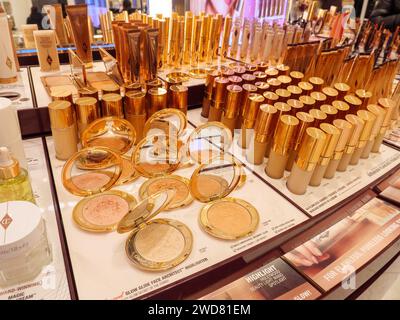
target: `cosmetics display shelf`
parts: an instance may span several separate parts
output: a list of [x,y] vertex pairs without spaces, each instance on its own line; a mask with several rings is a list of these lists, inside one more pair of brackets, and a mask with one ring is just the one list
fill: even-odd
[[[361,159],[357,166],[349,166],[347,172],[337,172],[334,178],[330,179],[324,179],[321,185],[317,187],[309,186],[305,195],[295,195],[286,188],[287,172],[283,179],[272,179],[264,171],[266,163],[262,165],[253,165],[246,160],[246,150],[239,147],[237,141],[239,134],[235,134],[236,138],[232,146],[232,153],[242,162],[259,176],[272,188],[280,193],[280,194],[310,217],[314,217],[320,215],[324,216],[336,210],[347,201],[351,200],[351,198],[363,192],[370,187],[376,185],[378,181],[383,179],[397,169],[400,165],[400,152],[392,147],[383,144],[379,153],[371,153],[369,159]],[[201,109],[189,110],[189,120],[193,125],[198,126],[208,121],[200,115]]]
[[39,300],[43,299],[58,300],[68,300],[71,298],[62,247],[55,209],[53,203],[52,192],[50,188],[50,181],[42,138],[24,140],[24,146],[26,155],[28,162],[29,172],[36,203],[42,212],[42,216],[46,222],[47,236],[51,247],[52,255],[52,262],[43,268],[40,274],[34,279],[28,282],[7,287],[0,287],[0,300],[23,299],[30,299]]
[[28,68],[20,68],[20,70],[17,74],[17,82],[6,84],[0,84],[0,97],[9,98],[13,103],[17,110],[30,109],[34,108],[34,100],[31,89],[29,78],[29,72]]

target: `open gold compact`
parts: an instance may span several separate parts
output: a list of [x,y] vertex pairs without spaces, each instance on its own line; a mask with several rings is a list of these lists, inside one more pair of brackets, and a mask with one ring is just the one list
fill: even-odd
[[131,208],[137,204],[136,198],[124,192],[116,190],[112,190],[99,194],[84,198],[76,205],[73,211],[73,219],[79,228],[89,232],[98,233],[102,233],[116,231],[118,225],[122,218],[126,216]]
[[176,109],[168,108],[159,111],[153,114],[147,121],[144,128],[144,136],[151,135],[160,134],[164,134],[172,136],[181,136],[184,132],[187,126],[187,119],[185,115],[182,111]]
[[121,233],[131,232],[125,244],[125,251],[130,261],[136,266],[142,269],[150,271],[163,271],[174,267],[186,260],[192,251],[193,237],[189,228],[179,221],[167,219],[152,219],[158,214],[166,209],[173,200],[175,193],[173,189],[156,193],[143,200],[133,208],[129,212],[118,224],[118,232]]
[[174,198],[171,202],[165,209],[167,211],[179,208],[185,207],[191,204],[194,200],[190,192],[189,183],[191,182],[186,178],[175,175],[167,175],[169,176],[160,177],[147,180],[140,188],[139,193],[141,199],[144,199],[152,195],[164,190],[172,189],[176,191]]
[[105,117],[97,120],[90,124],[82,134],[81,140],[83,148],[99,146],[102,147],[107,147],[121,154],[124,154],[130,150],[135,142],[136,138],[136,133],[135,129],[129,121],[115,117]]

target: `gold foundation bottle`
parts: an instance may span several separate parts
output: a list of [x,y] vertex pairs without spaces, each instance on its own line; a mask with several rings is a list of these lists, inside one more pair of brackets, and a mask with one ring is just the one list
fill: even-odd
[[250,143],[249,151],[246,153],[246,157],[249,162],[256,165],[259,165],[263,163],[268,144],[268,140],[270,139],[272,134],[271,129],[273,118],[276,113],[277,113],[277,109],[273,106],[268,104],[262,104],[259,110],[255,126],[255,133]]
[[71,90],[62,88],[57,88],[57,89],[52,91],[51,94],[52,101],[67,101],[73,104],[73,96]]
[[319,128],[325,133],[326,139],[324,147],[319,159],[318,163],[315,168],[310,181],[309,185],[314,186],[319,186],[324,176],[327,169],[328,165],[334,154],[340,135],[340,130],[333,125],[326,123],[322,123]]
[[372,93],[369,91],[363,89],[359,89],[355,91],[355,95],[360,99],[362,103],[359,109],[364,110],[366,110],[367,105],[368,106],[370,98],[372,97]]
[[286,184],[289,191],[295,194],[300,195],[305,194],[314,170],[319,160],[321,154],[325,145],[326,137],[323,131],[315,127],[311,127],[307,129],[301,144],[296,162],[294,164]]
[[237,118],[240,110],[240,106],[241,98],[243,90],[241,86],[233,84],[227,85],[227,97],[221,121],[223,124],[231,130],[232,134],[234,134],[234,130],[236,125]]
[[81,97],[76,100],[75,107],[77,119],[78,132],[80,137],[82,132],[86,129],[88,125],[99,118],[100,118],[100,111],[98,108],[96,99],[91,97]]
[[365,147],[371,136],[373,127],[376,120],[376,116],[372,113],[366,110],[359,110],[356,115],[364,121],[364,126],[362,131],[357,145],[350,161],[350,165],[357,165]]
[[336,119],[338,114],[338,110],[334,107],[330,105],[326,104],[325,104],[320,107],[320,110],[326,114],[327,116],[327,118],[325,122],[330,123],[331,123]]
[[109,94],[104,95],[103,94],[101,106],[102,104],[102,116],[105,117],[112,116],[122,118],[124,117],[123,110],[122,98],[121,95],[113,93],[109,93]]
[[177,109],[181,111],[186,115],[187,114],[188,104],[188,89],[186,86],[180,85],[174,85],[170,87],[171,97],[171,105],[168,107]]
[[265,91],[263,94],[264,98],[266,99],[266,103],[273,105],[279,100],[279,96],[275,93],[270,91]]
[[357,112],[360,108],[361,104],[362,106],[362,102],[360,99],[353,95],[347,95],[344,97],[344,101],[350,106],[350,108],[349,112],[353,114],[357,114]]
[[288,115],[284,115],[279,118],[275,132],[273,144],[270,152],[269,157],[265,171],[268,176],[275,179],[279,179],[283,177],[285,169],[289,156],[289,150],[293,147],[296,130],[299,124],[299,120],[295,117]]
[[217,70],[211,70],[207,72],[205,87],[205,92],[203,100],[201,117],[208,118],[209,114],[210,104],[212,96],[213,89],[214,83],[215,78],[219,76],[220,72]]
[[386,132],[390,125],[392,114],[393,111],[396,106],[396,104],[394,100],[387,98],[381,98],[378,100],[378,104],[385,112],[385,116],[380,130],[379,133],[376,138],[373,146],[371,152],[376,153],[378,153]]
[[324,178],[328,179],[332,179],[334,177],[345,150],[347,144],[351,136],[354,129],[353,125],[349,122],[345,120],[341,119],[337,119],[333,121],[333,125],[340,130],[340,135],[332,159],[330,160],[324,175]]
[[60,160],[67,160],[74,154],[78,151],[77,144],[78,144],[77,131],[75,117],[73,108],[70,102],[66,101],[55,101],[50,103],[48,107],[52,132],[53,135],[56,158]]
[[253,133],[253,129],[255,124],[260,106],[262,104],[266,101],[263,96],[256,93],[250,93],[244,106],[242,115],[243,119],[240,136],[238,140],[239,146],[245,150],[248,146],[250,141]]
[[130,122],[134,126],[135,130],[137,136],[135,141],[140,142],[144,138],[143,134],[147,116],[146,113],[146,94],[141,91],[131,91],[126,93],[125,100],[125,116],[126,120]]
[[[236,127],[236,129],[241,129],[243,118],[242,116],[245,104],[247,103],[249,95],[252,93],[257,93],[257,87],[251,84],[244,84],[242,85],[243,93],[242,91],[242,96],[240,104],[240,108],[239,115],[237,118]],[[268,103],[267,100],[266,103]]]
[[357,116],[353,114],[350,114],[346,115],[345,120],[351,123],[353,127],[353,130],[351,135],[347,143],[342,157],[336,170],[342,172],[346,171],[351,159],[357,145],[364,126],[364,121],[360,118]]
[[346,95],[347,95],[350,90],[350,86],[345,83],[335,83],[334,86],[334,90],[335,88],[338,92],[338,95],[337,100],[343,100]]
[[374,144],[375,140],[377,136],[378,135],[383,123],[385,115],[385,113],[384,109],[383,109],[377,105],[373,104],[366,106],[367,111],[368,111],[375,115],[376,119],[375,119],[371,133],[370,139],[367,142],[361,155],[361,159],[365,159],[369,158],[370,153]]
[[210,107],[208,121],[211,122],[216,121],[220,121],[225,103],[227,91],[226,89],[229,83],[229,79],[225,77],[217,77],[216,79],[215,77],[213,91]]
[[326,87],[322,89],[322,93],[326,96],[326,100],[325,102],[326,104],[330,104],[334,101],[337,100],[339,94],[337,90],[331,87]]
[[147,96],[147,108],[146,106],[147,112],[146,112],[148,118],[158,111],[167,108],[167,90],[163,88],[153,88],[148,91]]

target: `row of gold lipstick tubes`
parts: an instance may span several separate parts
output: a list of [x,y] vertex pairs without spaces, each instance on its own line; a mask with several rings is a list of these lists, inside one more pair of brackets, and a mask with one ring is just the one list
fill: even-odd
[[245,67],[239,64],[233,68],[208,71],[202,111],[202,116],[211,121],[220,121],[232,131],[240,128],[239,146],[246,150],[247,161],[257,165],[263,164],[265,156],[268,160],[265,171],[270,178],[279,179],[283,177],[285,170],[291,171],[286,185],[293,194],[305,194],[308,185],[319,186],[323,178],[332,179],[337,171],[346,171],[349,164],[357,165],[360,158],[367,159],[371,152],[377,153],[393,117],[398,118],[396,102],[389,98],[379,98],[376,104],[370,104],[371,93],[362,89],[353,91],[346,83],[336,83],[332,86],[324,86],[324,80],[318,77],[311,77],[305,81],[303,73],[291,71],[284,65],[271,68],[250,65]]

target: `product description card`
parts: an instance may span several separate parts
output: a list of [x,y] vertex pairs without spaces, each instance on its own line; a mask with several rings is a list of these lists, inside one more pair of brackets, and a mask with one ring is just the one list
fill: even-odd
[[[330,179],[323,179],[321,185],[317,187],[308,186],[306,194],[302,195],[296,195],[290,192],[286,186],[286,182],[290,173],[286,171],[282,179],[271,179],[265,172],[267,158],[262,165],[254,165],[248,162],[245,153],[249,151],[241,148],[237,145],[238,134],[236,134],[231,151],[234,156],[244,163],[247,167],[272,186],[284,197],[293,202],[311,216],[315,216],[326,211],[355,194],[375,181],[396,167],[400,164],[400,151],[382,144],[380,153],[371,153],[369,159],[360,159],[359,164],[355,166],[349,165],[347,171],[343,172],[337,172],[334,178]],[[197,126],[207,121],[200,116],[201,109],[189,110],[189,121]]]
[[0,287],[0,299],[3,300],[69,300],[70,296],[63,256],[60,241],[55,213],[53,204],[51,191],[49,185],[49,180],[42,141],[40,138],[24,141],[25,152],[28,161],[30,178],[32,182],[32,186],[36,201],[36,203],[41,210],[46,223],[48,239],[52,249],[53,258],[52,263],[43,268],[42,272],[33,280],[6,288]]
[[382,252],[386,247],[400,236],[400,212],[398,208],[379,199],[375,198],[352,214],[297,248],[285,254],[284,258],[305,275],[311,279],[324,290],[329,290],[341,283],[346,286],[356,283],[356,276],[354,279],[354,273]]
[[0,84],[0,97],[7,98],[11,100],[13,105],[19,110],[25,109],[29,109],[34,107],[33,99],[30,86],[28,74],[28,68],[21,68],[18,73],[18,77],[17,82],[13,83],[5,84]]
[[384,140],[385,142],[398,148],[400,148],[400,128],[396,128],[387,132],[387,133]]
[[301,276],[290,266],[279,258],[227,285],[201,298],[201,300],[315,300],[320,296],[320,292],[316,289]]

